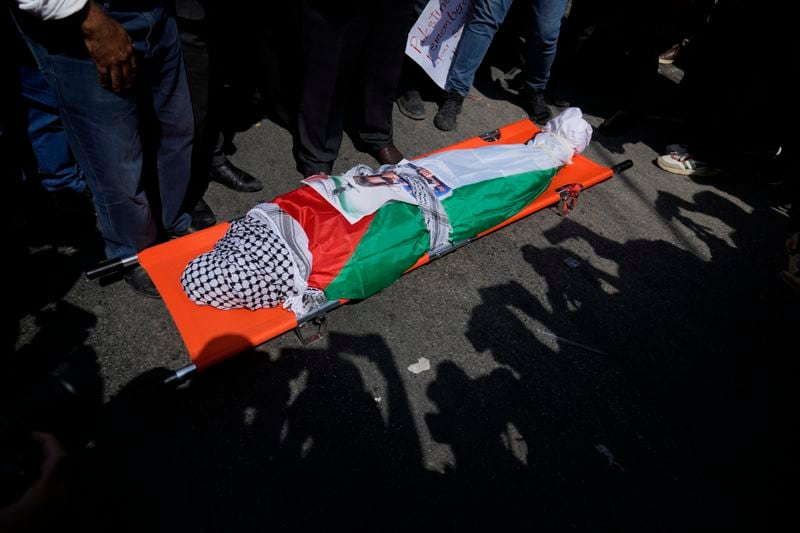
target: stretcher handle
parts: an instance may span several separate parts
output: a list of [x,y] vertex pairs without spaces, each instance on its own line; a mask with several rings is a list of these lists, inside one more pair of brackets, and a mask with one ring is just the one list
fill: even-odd
[[92,280],[116,273],[120,272],[126,268],[133,265],[138,264],[138,256],[133,256],[103,261],[94,268],[86,272],[86,276],[88,280]]
[[614,165],[614,166],[610,167],[614,174],[617,174],[626,170],[630,169],[633,165],[632,160],[628,159]]

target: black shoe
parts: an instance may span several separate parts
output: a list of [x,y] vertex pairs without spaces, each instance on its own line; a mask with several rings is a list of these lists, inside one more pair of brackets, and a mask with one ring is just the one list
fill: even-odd
[[398,97],[396,101],[399,111],[406,116],[414,120],[424,120],[426,115],[424,103],[421,98],[420,93],[416,90],[409,90]]
[[242,192],[253,192],[260,191],[263,187],[262,183],[257,179],[243,170],[238,168],[227,160],[220,165],[212,165],[209,170],[209,176],[211,181],[217,182],[235,191]]
[[217,221],[215,214],[209,205],[202,199],[200,199],[194,208],[191,213],[191,222],[190,229],[193,231],[198,231],[215,225]]
[[457,117],[462,109],[464,98],[465,97],[455,92],[449,92],[446,96],[437,113],[434,119],[434,125],[439,129],[443,131],[450,131],[455,129],[457,124]]
[[371,155],[382,165],[394,165],[400,162],[404,157],[400,151],[393,145],[388,145],[372,152]]
[[527,112],[531,120],[539,124],[543,124],[551,117],[551,113],[547,104],[545,101],[544,92],[527,89],[521,92],[522,104],[523,109]]
[[135,292],[147,297],[157,299],[161,299],[161,296],[148,274],[140,265],[136,265],[136,266],[124,272],[123,277],[128,284],[132,287]]

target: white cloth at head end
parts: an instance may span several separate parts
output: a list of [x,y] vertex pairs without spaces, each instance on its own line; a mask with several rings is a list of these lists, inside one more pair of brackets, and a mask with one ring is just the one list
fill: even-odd
[[575,107],[571,107],[566,109],[557,116],[547,122],[541,131],[554,134],[566,140],[575,151],[575,153],[580,153],[587,147],[591,140],[592,132],[592,127],[583,119],[581,110]]

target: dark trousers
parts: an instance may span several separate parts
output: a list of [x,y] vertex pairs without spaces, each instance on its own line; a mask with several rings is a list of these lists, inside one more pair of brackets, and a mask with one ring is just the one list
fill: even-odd
[[[346,110],[351,109],[356,144],[359,149],[370,151],[392,144],[392,107],[403,61],[406,37],[411,17],[412,2],[408,0],[387,0],[340,2],[305,0],[302,6],[301,36],[302,50],[302,87],[300,96],[294,152],[298,166],[313,170],[330,171],[340,149]],[[348,108],[351,99],[355,104]]]
[[[741,0],[717,3],[707,24],[694,40],[694,55],[685,67],[686,74],[681,84],[689,113],[687,125],[689,150],[695,157],[723,166],[732,164],[738,168],[745,162],[758,163],[773,156],[780,145],[785,145],[789,137],[786,115],[782,112],[794,98],[785,56],[793,41],[790,18],[784,9],[753,9],[751,4]],[[748,46],[740,47],[743,34],[748,34]],[[747,120],[752,121],[746,130],[741,127]],[[738,47],[743,48],[736,54],[729,53]],[[740,72],[741,65],[746,65],[746,73]]]
[[213,164],[221,164],[225,162],[226,157],[223,151],[224,138],[221,132],[220,101],[223,79],[220,69],[218,43],[220,37],[212,23],[213,6],[199,0],[176,0],[176,19],[180,33],[182,48],[195,123],[191,168],[191,178],[185,201],[186,210],[191,211],[205,193],[209,184],[209,167]]
[[[438,96],[440,89],[432,81],[425,71],[413,60],[409,57],[404,55],[402,69],[402,73],[398,85],[397,96],[410,91],[418,91],[432,87]],[[427,5],[428,0],[413,0],[412,5],[412,16],[408,23],[408,31],[409,31]]]

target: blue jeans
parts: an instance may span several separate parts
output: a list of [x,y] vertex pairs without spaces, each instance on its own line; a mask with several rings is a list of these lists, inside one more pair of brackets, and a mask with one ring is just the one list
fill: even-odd
[[[513,0],[476,0],[471,17],[464,30],[446,82],[446,90],[465,96],[469,93],[476,73],[496,33],[511,7]],[[546,87],[555,54],[561,23],[566,7],[567,0],[533,0],[531,8],[531,26],[527,36],[527,55],[523,77],[526,87],[531,90],[540,91]]]
[[567,0],[533,0],[531,7],[531,25],[526,42],[527,46],[526,63],[523,72],[523,79],[528,89],[536,91],[541,91],[545,89],[549,78],[552,65],[555,58],[562,19],[566,9]]
[[82,192],[87,186],[86,179],[70,149],[59,110],[56,96],[45,78],[36,67],[24,65],[18,68],[23,100],[25,104],[28,121],[28,135],[37,163],[42,186],[48,191],[53,192],[68,190]]
[[[158,239],[159,226],[168,233],[179,234],[187,230],[191,220],[182,205],[189,179],[193,130],[193,118],[176,24],[159,2],[140,2],[146,9],[123,11],[115,6],[135,4],[139,2],[110,2],[105,5],[108,14],[123,26],[130,36],[139,59],[139,68],[132,87],[117,93],[99,86],[95,64],[88,55],[80,31],[74,27],[62,27],[58,23],[34,21],[16,12],[20,28],[42,72],[55,93],[69,143],[93,193],[107,258],[111,259],[132,255],[154,243]],[[152,173],[157,175],[157,186],[145,190],[152,180],[142,178]],[[160,205],[160,215],[153,204]]]

